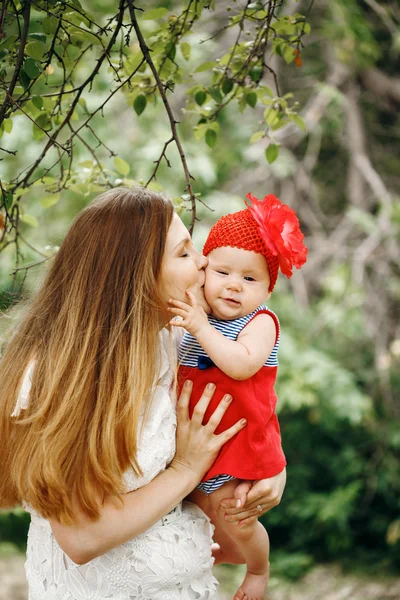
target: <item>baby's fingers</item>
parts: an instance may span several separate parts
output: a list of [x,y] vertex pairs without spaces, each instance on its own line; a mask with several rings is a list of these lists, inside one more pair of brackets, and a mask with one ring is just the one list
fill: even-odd
[[188,314],[187,310],[182,309],[173,307],[168,307],[168,312],[170,312],[177,316],[184,318],[188,316]]
[[186,290],[186,294],[189,298],[191,306],[195,307],[195,306],[199,305],[198,304],[197,300],[194,294],[190,290]]
[[188,303],[173,299],[169,299],[168,303],[170,307],[180,308],[181,309],[187,310],[191,307],[190,306]]
[[169,325],[173,325],[172,326],[184,328],[185,326],[185,321],[183,320],[176,320],[174,317],[173,319],[169,321]]
[[234,496],[236,499],[236,507],[239,508],[245,505],[247,500],[247,495],[252,486],[251,482],[249,481],[243,481],[239,483],[234,492]]

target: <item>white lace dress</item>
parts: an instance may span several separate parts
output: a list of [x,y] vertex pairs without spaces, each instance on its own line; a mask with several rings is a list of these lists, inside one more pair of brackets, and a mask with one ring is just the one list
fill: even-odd
[[[211,571],[213,560],[211,554],[212,527],[208,518],[196,505],[184,501],[168,515],[159,521],[144,533],[84,565],[77,565],[61,550],[52,533],[49,522],[26,506],[31,515],[31,522],[28,535],[26,573],[29,586],[29,600],[218,600],[217,590],[218,584]],[[159,380],[155,388],[152,409],[139,445],[138,457],[144,476],[139,478],[129,469],[125,474],[126,491],[132,491],[148,483],[169,464],[175,454],[175,441],[176,419],[175,402],[171,400],[170,390],[173,373],[167,354],[168,332],[164,329],[160,335],[162,347],[162,363]],[[28,405],[32,364],[26,374],[14,412],[15,416]]]

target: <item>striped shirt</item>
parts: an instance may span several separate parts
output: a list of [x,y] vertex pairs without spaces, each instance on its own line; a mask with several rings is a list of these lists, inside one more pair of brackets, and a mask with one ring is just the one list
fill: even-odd
[[[235,341],[242,330],[257,313],[266,309],[267,307],[260,305],[256,310],[249,314],[234,320],[228,321],[223,321],[209,315],[208,319],[211,325],[226,337],[231,340]],[[180,365],[197,368],[199,356],[206,357],[208,356],[198,342],[197,339],[188,332],[185,332],[179,348],[178,356]],[[273,367],[278,366],[278,360],[277,356],[280,338],[280,331],[279,329],[277,340],[271,353],[264,365],[268,367]],[[276,318],[275,312],[269,310]]]

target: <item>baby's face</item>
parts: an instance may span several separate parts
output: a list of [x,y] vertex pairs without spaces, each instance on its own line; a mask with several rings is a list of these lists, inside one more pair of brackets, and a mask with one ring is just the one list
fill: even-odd
[[206,269],[206,274],[204,290],[206,301],[210,305],[212,315],[222,320],[233,320],[251,313],[263,302],[267,301],[271,294],[268,290],[270,284],[270,280],[267,262],[261,254],[241,249],[226,246],[215,249],[208,254],[209,263]]

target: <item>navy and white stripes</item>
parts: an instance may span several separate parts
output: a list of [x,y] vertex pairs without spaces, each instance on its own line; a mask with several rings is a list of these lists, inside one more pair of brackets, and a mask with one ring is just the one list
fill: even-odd
[[[186,331],[181,342],[178,355],[180,365],[196,368],[198,365],[198,356],[208,357],[207,355],[194,336]],[[248,315],[231,321],[222,321],[211,316],[207,317],[210,323],[227,338],[235,341],[241,331],[256,314],[266,308],[261,304],[257,309]],[[277,352],[278,352],[280,337],[280,330],[278,337],[273,349],[264,366],[271,367],[278,366]],[[270,312],[276,316],[271,310]]]
[[218,489],[227,482],[236,478],[226,474],[222,474],[214,477],[204,482],[198,484],[197,488],[204,492],[208,495],[214,491]]

